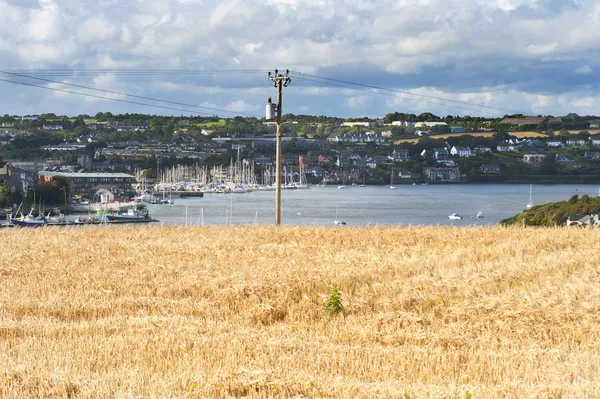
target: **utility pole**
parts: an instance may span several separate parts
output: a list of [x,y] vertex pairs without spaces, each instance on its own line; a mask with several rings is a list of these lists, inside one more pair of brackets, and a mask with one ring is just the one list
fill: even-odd
[[275,221],[276,226],[280,226],[281,222],[281,170],[282,166],[281,129],[282,105],[282,95],[283,87],[287,87],[291,80],[289,77],[289,71],[286,70],[285,75],[280,74],[276,68],[273,75],[270,71],[268,77],[277,89],[277,104],[272,104],[270,97],[266,106],[266,120],[272,120],[274,116],[274,111],[276,108],[276,121],[277,125],[276,140],[276,198]]

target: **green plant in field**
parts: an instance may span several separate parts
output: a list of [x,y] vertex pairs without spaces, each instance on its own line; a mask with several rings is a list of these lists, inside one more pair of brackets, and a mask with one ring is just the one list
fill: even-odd
[[343,312],[344,309],[342,301],[342,295],[339,289],[337,284],[333,283],[330,288],[329,292],[329,296],[327,300],[325,305],[327,314],[333,316]]

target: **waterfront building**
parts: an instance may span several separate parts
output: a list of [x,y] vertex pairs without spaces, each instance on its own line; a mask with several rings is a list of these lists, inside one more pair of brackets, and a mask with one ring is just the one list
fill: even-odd
[[60,172],[42,171],[38,173],[38,180],[46,182],[51,182],[55,177],[60,176],[66,178],[69,188],[70,195],[81,195],[89,197],[93,196],[99,189],[106,189],[118,196],[128,197],[134,194],[133,186],[136,182],[135,176],[122,173],[74,173]]

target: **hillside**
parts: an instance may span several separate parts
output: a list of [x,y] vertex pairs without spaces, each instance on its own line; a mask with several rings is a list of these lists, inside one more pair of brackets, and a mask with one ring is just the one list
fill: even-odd
[[[0,251],[0,371],[0,398],[48,397],[113,398],[162,397],[195,398],[207,397],[448,398],[600,397],[600,317],[600,273],[595,262],[600,231],[587,229],[457,228],[304,228],[236,227],[192,228],[174,227],[110,228],[6,230],[0,233],[4,251]],[[324,312],[329,288],[338,283],[345,311],[333,317]]]
[[600,197],[589,197],[584,194],[581,198],[574,196],[567,201],[562,201],[536,206],[532,208],[500,222],[503,226],[515,225],[522,226],[524,223],[529,226],[561,226],[565,225],[569,215],[579,215],[600,214]]

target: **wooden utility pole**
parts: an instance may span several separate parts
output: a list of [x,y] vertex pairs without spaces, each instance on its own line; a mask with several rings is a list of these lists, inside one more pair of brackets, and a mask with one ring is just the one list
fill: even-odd
[[[279,74],[277,69],[273,76],[270,71],[268,75],[277,90],[276,119],[277,128],[276,135],[276,195],[275,222],[276,226],[280,226],[281,222],[281,184],[282,154],[281,126],[282,110],[282,95],[283,87],[287,87],[291,80],[288,75],[290,71],[286,71],[285,75]],[[270,101],[267,105],[267,119],[272,119],[272,105]]]

